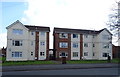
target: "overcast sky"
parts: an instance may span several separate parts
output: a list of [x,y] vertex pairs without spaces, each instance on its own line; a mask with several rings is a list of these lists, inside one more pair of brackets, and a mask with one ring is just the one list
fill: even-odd
[[[105,28],[107,28],[106,22],[108,21],[108,16],[111,12],[111,7],[112,9],[115,5],[115,2],[120,0],[33,0],[23,0],[25,1],[19,0],[2,0],[0,3],[0,10],[2,11],[2,15],[0,12],[0,14],[2,17],[0,24],[0,30],[1,28],[0,35],[0,47],[6,46],[6,35],[7,31],[5,28],[17,20],[20,20],[23,24],[32,25],[43,26],[47,26],[51,28],[51,32],[50,37],[51,42],[50,42],[52,45],[52,35],[53,31],[52,31],[54,27],[68,28],[83,29],[99,30]],[[117,45],[117,43],[115,39],[114,39],[113,43],[116,45]],[[51,44],[50,47],[51,48],[52,48]]]

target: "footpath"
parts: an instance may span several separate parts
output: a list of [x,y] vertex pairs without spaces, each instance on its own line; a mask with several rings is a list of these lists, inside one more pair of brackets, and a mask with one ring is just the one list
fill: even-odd
[[112,63],[97,63],[93,64],[56,64],[42,65],[26,65],[12,66],[0,66],[0,69],[1,67],[3,72],[10,71],[26,71],[41,70],[54,70],[69,69],[88,69],[92,68],[90,69],[95,68],[118,68],[118,65],[120,64]]

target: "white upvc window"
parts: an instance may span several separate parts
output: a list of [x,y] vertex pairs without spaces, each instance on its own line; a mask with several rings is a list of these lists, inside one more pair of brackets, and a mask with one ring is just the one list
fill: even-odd
[[86,34],[85,33],[84,38],[88,38],[88,35]]
[[104,57],[108,57],[108,53],[103,53],[102,57],[103,56]]
[[93,42],[93,47],[95,47],[95,44]]
[[66,42],[60,42],[59,45],[60,48],[68,48],[68,43]]
[[73,38],[78,38],[78,34],[73,34]]
[[59,36],[59,38],[68,38],[68,34],[66,33],[60,33]]
[[22,46],[23,45],[23,41],[21,40],[12,40],[12,45],[15,46]]
[[88,43],[84,43],[84,47],[88,47]]
[[31,35],[34,35],[34,32],[32,30]]
[[33,52],[31,52],[31,56],[33,56]]
[[88,52],[84,52],[84,56],[88,56]]
[[60,52],[59,55],[59,57],[68,57],[68,53],[66,52]]
[[107,43],[103,43],[103,48],[109,48],[109,44]]
[[32,42],[31,40],[31,46],[35,45],[34,44],[33,40]]
[[102,38],[105,40],[109,40],[109,35],[102,35]]
[[78,48],[78,43],[73,43],[73,48]]
[[43,46],[45,45],[45,42],[40,42],[40,45]]
[[12,52],[12,57],[22,57],[22,52]]
[[23,34],[23,30],[21,29],[13,29],[12,33],[13,31],[13,34],[19,35],[22,35]]
[[45,36],[45,32],[41,32],[40,34],[41,36]]
[[40,56],[45,56],[45,52],[40,52]]
[[95,56],[95,52],[93,52],[93,56]]
[[73,57],[78,57],[78,52],[73,52]]

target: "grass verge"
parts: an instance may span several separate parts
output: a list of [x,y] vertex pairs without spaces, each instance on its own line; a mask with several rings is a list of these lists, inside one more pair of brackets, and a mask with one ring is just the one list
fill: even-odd
[[[108,61],[106,60],[73,60],[71,61],[67,61],[68,64],[76,64],[89,63],[108,63]],[[120,63],[120,59],[113,59],[112,58],[111,63]]]
[[[1,61],[2,59],[3,63],[1,64],[0,65],[7,66],[21,65],[34,65],[47,64],[58,64],[60,63],[56,63],[52,61],[4,61],[6,60],[5,57],[4,57],[0,58]],[[66,61],[68,65],[69,64],[76,64],[89,63],[108,63],[108,61],[106,60],[73,60],[71,61]],[[120,63],[120,59],[116,58],[117,59],[113,59],[112,58],[111,63]]]
[[20,65],[32,65],[45,64],[57,64],[51,61],[4,61],[6,62],[2,63],[3,66],[7,66]]

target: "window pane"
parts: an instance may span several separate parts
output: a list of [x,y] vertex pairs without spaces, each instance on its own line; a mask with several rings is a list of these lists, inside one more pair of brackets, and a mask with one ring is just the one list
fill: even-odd
[[44,56],[46,54],[44,52],[40,52],[40,56]]
[[62,33],[60,33],[59,36],[61,38],[68,38],[68,34]]
[[107,57],[108,55],[108,53],[103,53],[103,57]]
[[78,34],[73,34],[73,38],[78,38]]
[[78,43],[73,43],[73,48],[78,48]]
[[33,56],[33,52],[31,52],[31,56]]
[[20,40],[12,40],[12,45],[15,46],[22,46],[23,45],[22,42],[24,41]]
[[95,47],[95,44],[93,44],[93,47]]
[[59,55],[61,57],[67,57],[68,55],[68,53],[66,52],[60,52]]
[[44,36],[45,34],[45,32],[41,32],[41,35]]
[[109,48],[109,44],[107,43],[103,43],[103,48]]
[[20,52],[19,57],[22,57],[22,52]]
[[15,44],[13,39],[12,42],[13,47]]
[[78,52],[73,52],[73,57],[78,57]]
[[68,47],[68,43],[62,42],[60,42],[59,45],[60,48],[67,48]]
[[34,35],[34,32],[31,32],[31,35]]
[[66,53],[62,52],[62,56],[65,56],[65,54]]
[[33,41],[31,41],[31,47],[33,45]]
[[13,29],[13,33],[19,35],[23,34],[23,30],[19,29]]
[[40,45],[43,45],[41,46],[45,45],[45,42],[40,42]]
[[19,41],[15,41],[15,46],[20,46],[20,42]]
[[14,54],[16,53],[12,52],[12,57],[16,57],[15,56]]
[[84,56],[88,56],[88,52],[84,52]]
[[12,52],[12,57],[22,57],[22,52]]
[[88,35],[84,35],[85,38],[88,38]]
[[109,39],[109,35],[102,35],[102,37],[104,40],[108,40]]
[[88,43],[84,43],[84,47],[88,47]]
[[42,52],[40,52],[40,56],[42,56]]

